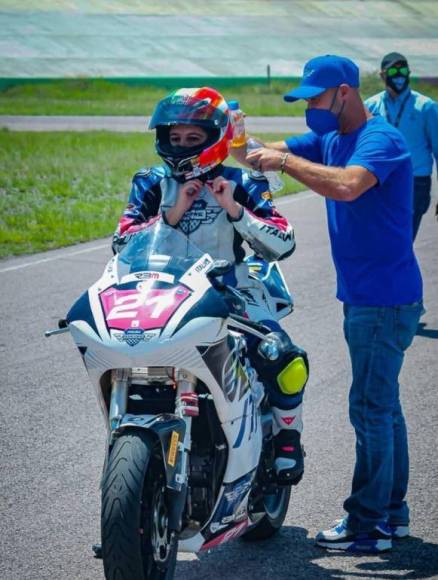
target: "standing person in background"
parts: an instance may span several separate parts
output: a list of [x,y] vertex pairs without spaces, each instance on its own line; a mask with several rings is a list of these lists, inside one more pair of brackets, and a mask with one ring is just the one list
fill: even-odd
[[282,171],[297,179],[326,199],[328,223],[333,258],[337,276],[337,298],[344,303],[344,330],[352,365],[352,382],[349,399],[349,415],[356,434],[356,459],[351,494],[343,504],[347,515],[330,528],[317,534],[316,542],[320,547],[353,551],[378,552],[392,548],[392,539],[409,535],[409,511],[406,499],[409,469],[407,432],[400,400],[398,379],[406,350],[414,338],[422,308],[422,278],[413,250],[412,231],[412,162],[403,136],[381,116],[373,117],[361,100],[359,93],[359,69],[350,59],[327,55],[314,58],[305,65],[301,85],[284,96],[286,101],[307,100],[306,121],[311,132],[265,146],[248,154],[245,159],[246,147],[232,153],[260,171]]
[[[438,104],[430,98],[410,89],[409,85],[410,69],[406,58],[401,54],[394,52],[383,57],[380,75],[386,86],[385,90],[367,99],[364,103],[374,115],[381,115],[392,125],[399,129],[405,138],[412,157],[414,181],[413,220],[413,239],[415,240],[423,215],[427,212],[431,201],[431,193],[433,156],[438,170]],[[438,216],[438,202],[435,212]]]

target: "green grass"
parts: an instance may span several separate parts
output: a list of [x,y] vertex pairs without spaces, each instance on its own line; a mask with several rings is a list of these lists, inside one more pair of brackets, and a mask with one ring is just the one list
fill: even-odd
[[[81,79],[83,80],[67,80],[17,85],[0,91],[0,114],[33,115],[150,115],[158,100],[181,85],[170,85],[166,87],[148,86],[134,86],[115,82]],[[305,103],[301,101],[295,104],[285,103],[282,98],[284,93],[290,90],[298,82],[273,81],[270,86],[266,83],[243,84],[233,86],[216,84],[212,78],[211,84],[221,91],[227,99],[238,99],[247,115],[278,116],[300,116],[304,114]],[[362,78],[362,93],[365,98],[383,89],[382,84],[374,74]],[[438,100],[438,86],[412,81],[412,87]]]
[[[110,235],[114,230],[119,217],[127,202],[132,176],[139,168],[161,162],[154,152],[153,134],[92,132],[78,133],[41,133],[0,131],[0,240],[0,257],[38,252]],[[287,177],[282,195],[302,190],[303,186],[291,178]],[[278,140],[283,137],[277,134],[265,135],[261,138],[268,140]]]
[[[63,80],[58,81],[27,84],[14,86],[0,91],[0,114],[36,115],[151,115],[158,101],[173,90],[182,87],[178,84],[166,87],[148,86],[136,86],[101,80]],[[270,86],[266,84],[238,85],[233,87],[216,85],[212,79],[211,84],[221,91],[227,99],[239,99],[248,115],[281,115],[285,114],[302,115],[304,110],[302,104],[286,106],[281,96],[292,87],[291,83],[275,81]]]

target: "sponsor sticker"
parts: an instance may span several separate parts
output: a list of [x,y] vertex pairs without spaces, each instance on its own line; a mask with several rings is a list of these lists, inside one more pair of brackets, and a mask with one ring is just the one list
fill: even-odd
[[271,201],[272,199],[272,195],[270,191],[268,190],[261,194],[262,199],[267,201]]
[[124,284],[130,282],[146,282],[150,283],[154,281],[158,281],[170,283],[174,283],[175,276],[164,272],[150,271],[142,271],[138,272],[132,273],[126,275],[122,277],[121,282]]
[[202,262],[195,266],[195,270],[196,272],[200,272],[203,270],[213,262],[207,257],[202,261]]
[[179,436],[178,432],[174,431],[173,431],[171,436],[171,440],[168,454],[168,458],[167,461],[170,466],[175,467],[177,451],[178,447],[179,440]]
[[155,334],[153,333],[146,333],[143,329],[139,328],[130,328],[122,332],[113,332],[112,335],[120,342],[125,343],[132,347],[135,346],[141,342],[147,342],[151,340]]

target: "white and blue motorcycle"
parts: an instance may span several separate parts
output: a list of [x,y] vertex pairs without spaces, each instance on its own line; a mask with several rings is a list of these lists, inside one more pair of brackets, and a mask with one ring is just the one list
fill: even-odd
[[[238,290],[224,286],[220,281],[229,264],[204,254],[177,230],[159,221],[132,237],[124,249],[110,260],[101,278],[76,301],[58,330],[48,331],[47,335],[70,331],[97,392],[108,431],[108,445],[102,480],[101,549],[106,579],[111,580],[169,580],[173,578],[178,551],[193,552],[208,549],[240,536],[248,540],[269,538],[282,526],[288,507],[291,487],[276,485],[273,470],[272,418],[263,388],[246,356],[247,338],[253,337],[272,353],[275,349],[275,339],[268,328],[244,318],[245,300]],[[292,299],[277,264],[250,258],[248,262],[252,278],[263,286],[273,313],[278,320],[292,311]]]

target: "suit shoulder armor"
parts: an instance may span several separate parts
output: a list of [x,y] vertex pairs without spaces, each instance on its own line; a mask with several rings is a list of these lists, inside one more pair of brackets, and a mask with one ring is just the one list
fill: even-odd
[[141,182],[144,188],[148,189],[159,183],[167,174],[166,168],[161,166],[156,166],[149,168],[143,168],[138,171],[134,176],[133,181],[137,182]]

